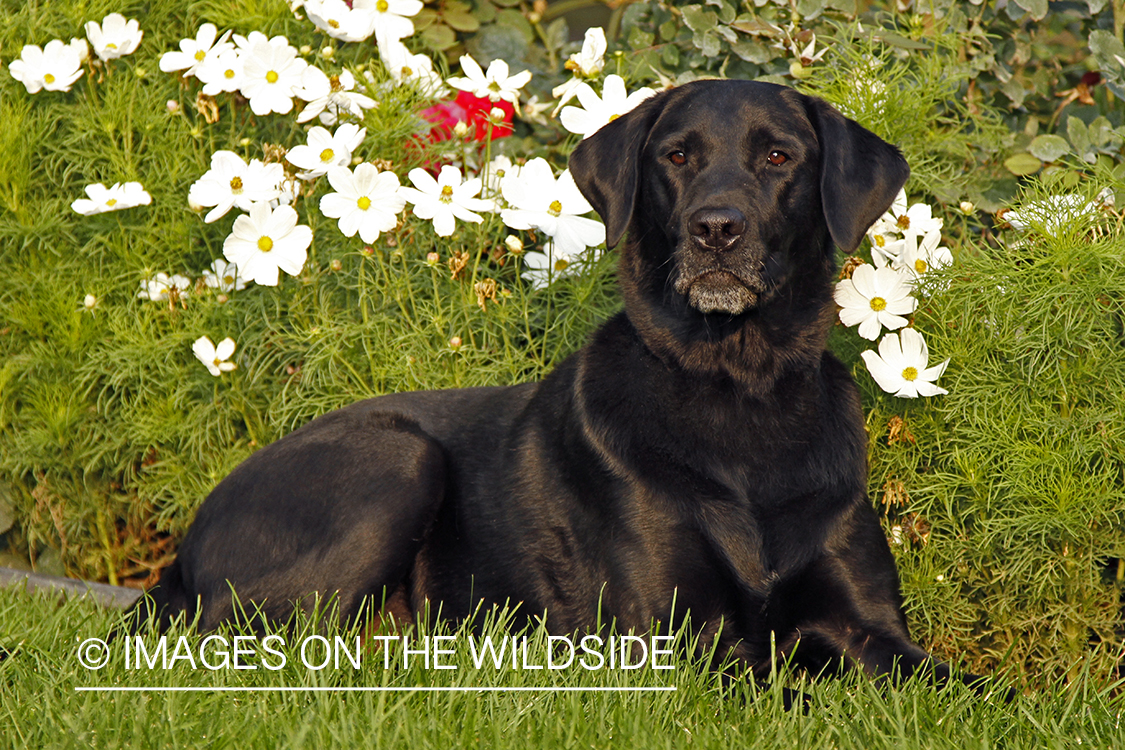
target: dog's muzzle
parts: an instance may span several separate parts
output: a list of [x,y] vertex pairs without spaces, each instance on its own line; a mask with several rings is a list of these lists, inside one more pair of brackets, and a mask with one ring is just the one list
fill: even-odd
[[686,224],[687,236],[681,244],[679,268],[673,283],[674,290],[687,296],[690,306],[704,313],[740,314],[756,306],[766,287],[762,274],[764,265],[749,248],[744,236],[747,225],[744,215],[735,208],[704,208],[691,213]]

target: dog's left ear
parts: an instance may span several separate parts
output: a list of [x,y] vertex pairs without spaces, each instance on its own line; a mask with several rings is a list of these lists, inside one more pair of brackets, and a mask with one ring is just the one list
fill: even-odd
[[854,251],[871,225],[886,212],[909,176],[909,167],[899,150],[855,122],[846,118],[825,101],[807,96],[807,111],[818,134],[821,151],[821,189],[823,209],[830,234],[837,245],[846,252]]
[[663,108],[666,94],[659,94],[648,99],[631,111],[604,126],[577,146],[570,156],[569,169],[579,190],[606,223],[606,246],[611,248],[618,243],[631,222],[640,178],[640,159],[650,131]]

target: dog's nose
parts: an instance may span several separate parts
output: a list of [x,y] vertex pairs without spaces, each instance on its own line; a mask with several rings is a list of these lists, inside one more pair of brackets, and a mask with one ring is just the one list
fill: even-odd
[[720,251],[731,247],[746,229],[746,219],[739,210],[731,208],[706,208],[697,210],[690,216],[688,228],[694,239],[706,249]]

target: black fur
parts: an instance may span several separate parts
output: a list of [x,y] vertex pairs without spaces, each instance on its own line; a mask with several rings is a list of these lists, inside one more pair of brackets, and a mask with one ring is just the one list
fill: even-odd
[[580,144],[569,163],[577,184],[604,219],[611,246],[628,233],[619,264],[625,307],[542,382],[505,387],[394,394],[358,403],[323,416],[252,456],[222,481],[203,504],[173,563],[150,594],[163,626],[177,613],[200,614],[205,629],[233,616],[229,587],[273,617],[283,617],[312,593],[338,594],[344,616],[355,615],[364,599],[396,598],[413,612],[428,610],[458,620],[484,604],[517,604],[528,618],[546,611],[549,630],[566,634],[615,617],[618,628],[645,630],[676,608],[713,640],[763,676],[771,669],[771,632],[779,655],[816,670],[845,664],[876,675],[929,669],[940,681],[950,674],[908,638],[893,558],[865,489],[865,431],[856,388],[844,367],[824,347],[834,316],[835,244],[850,252],[904,184],[909,170],[898,151],[819,100],[766,83],[711,81],[688,84],[658,95]]

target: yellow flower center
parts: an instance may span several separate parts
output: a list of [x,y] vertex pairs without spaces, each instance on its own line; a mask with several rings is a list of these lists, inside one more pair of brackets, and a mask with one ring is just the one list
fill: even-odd
[[885,247],[885,238],[881,235],[876,235],[874,238],[875,245],[881,248]]
[[389,3],[385,0],[379,0],[376,4],[376,10],[381,13],[387,12],[389,8]]
[[52,83],[56,80],[54,75],[48,72],[44,77],[44,81],[48,84]]
[[225,275],[222,280],[223,284],[228,285],[233,285],[235,282],[235,278],[231,275]]
[[330,148],[326,148],[321,152],[320,156],[320,160],[325,163],[332,161],[334,157],[334,151]]
[[928,267],[925,261],[921,259],[916,260],[914,265],[916,270],[919,274],[925,273],[927,271]]
[[907,215],[903,215],[897,218],[897,224],[902,230],[909,229],[910,225],[910,220]]
[[113,50],[117,49],[117,45],[111,42],[106,45],[106,49],[109,50]]
[[274,84],[279,80],[279,76],[276,71],[270,70],[265,77],[268,83]]
[[272,249],[274,244],[272,239],[268,236],[261,236],[257,243],[258,248],[263,252],[270,252]]
[[201,61],[205,59],[206,53],[202,50],[197,50],[194,57],[197,61]]
[[365,196],[361,196],[357,201],[357,205],[360,209],[365,211],[368,210],[371,205],[371,201],[369,197]]
[[229,79],[233,79],[237,73],[232,69],[227,69],[224,73],[225,78]]
[[609,118],[608,122],[612,122],[619,118],[621,114],[611,114]]
[[906,367],[902,373],[902,377],[907,381],[914,381],[918,376],[918,372],[916,368],[912,367]]
[[329,80],[330,80],[330,89],[334,92],[338,92],[344,90],[343,84],[340,81],[339,76],[331,76]]
[[407,66],[403,66],[401,72],[402,76],[408,78],[413,77],[414,73],[412,69]]
[[328,21],[328,25],[332,28],[334,29],[338,29],[340,25],[339,22],[333,19],[329,19]]
[[219,366],[222,362],[222,360],[216,356],[213,361],[213,363],[216,367]]
[[243,182],[239,176],[234,176],[230,181],[230,185],[232,193],[236,194],[240,194],[243,189]]
[[555,261],[554,270],[558,272],[562,272],[569,266],[569,262],[565,258],[561,258]]
[[870,302],[870,306],[872,310],[877,311],[881,311],[885,309],[887,305],[886,301],[883,297],[875,297],[871,298]]
[[453,188],[448,185],[442,186],[441,193],[438,199],[442,202],[447,204],[452,202]]
[[112,198],[108,200],[107,200],[105,205],[112,208],[114,206],[115,206],[118,201],[116,199]]
[[488,90],[495,92],[500,92],[501,88],[498,82],[492,81],[488,86]]
[[553,216],[556,217],[560,216],[562,210],[562,206],[560,201],[556,200],[551,202],[548,209],[548,213]]

